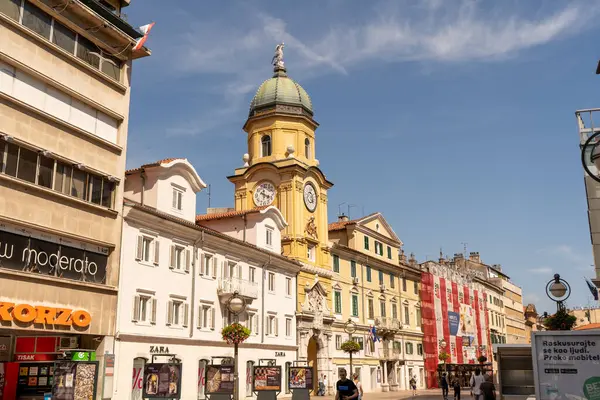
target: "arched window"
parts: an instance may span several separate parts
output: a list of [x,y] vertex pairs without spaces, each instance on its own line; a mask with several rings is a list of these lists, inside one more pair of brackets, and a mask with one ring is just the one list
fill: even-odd
[[310,141],[307,137],[304,142],[305,154],[306,158],[310,158]]
[[261,151],[262,157],[270,156],[272,152],[272,148],[271,137],[268,135],[264,135],[261,139]]

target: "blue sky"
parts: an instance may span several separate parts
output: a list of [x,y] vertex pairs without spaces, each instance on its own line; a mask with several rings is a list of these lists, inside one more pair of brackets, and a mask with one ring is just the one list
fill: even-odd
[[[212,206],[233,206],[233,186],[225,178],[241,165],[247,142],[242,128],[251,98],[262,81],[272,76],[271,59],[275,45],[284,40],[287,72],[311,94],[318,123],[316,155],[326,176],[336,184],[329,193],[329,219],[336,220],[339,203],[353,204],[351,218],[380,210],[404,242],[406,253],[414,252],[419,260],[437,258],[441,247],[450,256],[463,250],[480,252],[484,263],[500,264],[513,281],[523,287],[526,302],[535,302],[539,311],[554,310],[544,291],[546,282],[558,272],[573,285],[570,305],[586,305],[591,297],[582,277],[593,273],[586,203],[574,110],[600,106],[599,77],[594,75],[597,59],[599,1],[553,1],[401,0],[392,2],[327,0],[295,2],[287,1],[238,1],[216,2],[137,0],[125,11],[134,27],[157,21],[147,43],[154,55],[134,62],[127,164],[129,168],[167,157],[187,157],[203,179],[212,186]],[[198,195],[198,211],[205,212],[207,195]]]

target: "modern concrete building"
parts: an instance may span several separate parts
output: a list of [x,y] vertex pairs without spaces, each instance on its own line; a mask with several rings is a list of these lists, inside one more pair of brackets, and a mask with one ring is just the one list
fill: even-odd
[[[333,333],[336,348],[331,350],[333,355],[333,378],[337,380],[339,368],[349,369],[349,356],[340,349],[340,344],[350,338],[345,331],[345,325],[349,318],[357,327],[351,337],[361,345],[361,351],[353,356],[353,373],[358,374],[364,391],[386,391],[409,390],[410,377],[416,377],[418,387],[425,388],[420,299],[419,295],[420,269],[412,256],[408,262],[401,249],[403,244],[381,213],[373,214],[353,220],[341,215],[338,221],[329,225],[333,272],[333,300],[331,306],[334,314]],[[374,341],[371,333],[373,328],[380,341]]]
[[[600,177],[597,163],[600,161],[597,145],[600,143],[597,136],[593,139],[590,138],[596,134],[600,133],[600,109],[584,109],[575,112],[578,129],[579,141],[583,152],[584,184],[588,207],[588,217],[590,233],[595,269],[595,276],[592,276],[592,280],[596,287],[600,288]],[[586,149],[582,149],[588,140],[591,139],[590,145]]]
[[[276,359],[278,364],[287,369],[297,357],[295,314],[296,296],[296,278],[301,264],[281,255],[280,231],[288,224],[276,207],[270,207],[246,213],[225,212],[196,216],[196,194],[205,186],[191,164],[185,159],[167,159],[127,171],[125,189],[122,266],[119,293],[115,375],[119,377],[112,399],[142,399],[142,383],[144,366],[152,361],[165,363],[171,360],[177,362],[180,379],[179,393],[182,399],[204,399],[206,384],[204,377],[206,366],[220,357],[232,363],[234,354],[233,346],[226,343],[221,336],[221,329],[236,320],[226,306],[235,292],[244,299],[246,306],[238,320],[251,331],[250,338],[239,346],[239,398],[252,398],[251,370],[262,359]],[[284,379],[282,387],[288,386]],[[288,393],[284,388],[282,397]],[[208,226],[222,230],[218,232]]]
[[[103,380],[104,354],[113,352],[120,252],[122,195],[133,60],[151,54],[146,48],[131,52],[142,34],[120,17],[122,7],[128,6],[130,1],[0,0],[0,288],[0,348],[0,368],[4,370],[4,399],[41,398],[52,386],[52,364],[58,359],[70,359],[79,353],[99,361],[96,371],[98,378],[96,393],[80,392],[84,378],[74,381],[79,395],[99,397],[112,386],[111,379]],[[19,378],[24,373],[29,379]]]

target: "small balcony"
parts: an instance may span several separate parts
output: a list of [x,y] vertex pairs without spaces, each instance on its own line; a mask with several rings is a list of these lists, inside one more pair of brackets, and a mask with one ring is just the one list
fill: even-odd
[[375,320],[375,325],[378,331],[381,331],[383,334],[396,332],[396,331],[400,330],[401,325],[398,319],[389,317],[377,317]]
[[400,350],[398,349],[394,349],[384,348],[379,350],[379,358],[383,360],[399,360],[400,358]]
[[258,283],[249,281],[243,279],[235,278],[224,278],[219,280],[218,285],[217,291],[219,296],[223,298],[227,298],[231,296],[235,292],[237,292],[239,296],[246,298],[248,300],[253,300],[258,298]]

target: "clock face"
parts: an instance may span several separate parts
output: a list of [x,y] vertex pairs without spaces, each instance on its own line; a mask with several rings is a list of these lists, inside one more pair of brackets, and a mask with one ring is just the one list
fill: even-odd
[[317,196],[315,188],[312,183],[306,183],[304,187],[303,194],[304,192],[304,201],[307,208],[310,212],[314,212],[316,208],[317,204]]
[[258,206],[267,206],[273,203],[275,198],[276,190],[274,185],[270,182],[262,182],[255,188],[253,197],[254,203]]

